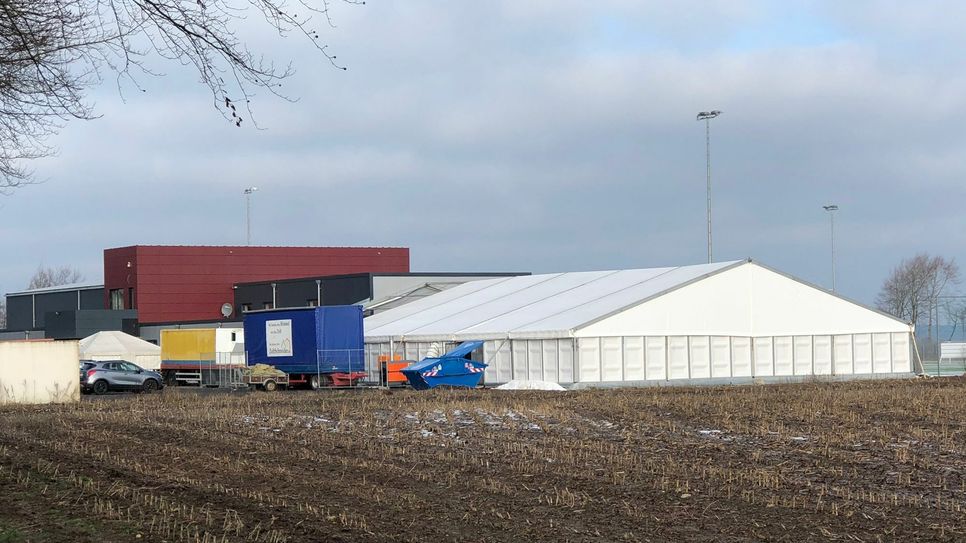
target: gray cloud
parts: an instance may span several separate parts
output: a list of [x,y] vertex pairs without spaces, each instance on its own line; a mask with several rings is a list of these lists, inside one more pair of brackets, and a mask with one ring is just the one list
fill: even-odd
[[[809,10],[810,3],[732,2],[610,2],[598,3],[509,2],[376,4],[340,10],[327,37],[348,71],[335,70],[294,41],[253,33],[251,43],[282,59],[293,58],[300,72],[284,86],[296,104],[260,95],[253,104],[262,130],[236,129],[223,123],[190,73],[165,64],[169,77],[144,81],[148,93],[127,93],[123,104],[109,83],[94,94],[104,119],[69,126],[57,140],[61,156],[36,165],[48,182],[3,199],[0,229],[8,256],[0,265],[0,288],[19,289],[39,261],[78,264],[90,278],[98,278],[103,247],[140,243],[222,244],[244,242],[244,186],[259,185],[254,201],[255,242],[271,244],[410,245],[415,270],[573,270],[693,263],[704,260],[704,132],[694,113],[712,107],[726,111],[713,125],[716,254],[721,260],[751,256],[821,284],[828,278],[828,225],[821,204],[838,202],[839,288],[848,295],[869,302],[895,261],[923,249],[957,258],[965,246],[958,202],[966,200],[960,124],[966,111],[966,79],[938,63],[909,61],[903,44],[958,65],[952,46],[962,40],[946,20],[912,4],[903,7],[918,24],[903,25],[904,18],[866,17],[837,3]],[[785,5],[808,14],[804,22],[788,21]]]

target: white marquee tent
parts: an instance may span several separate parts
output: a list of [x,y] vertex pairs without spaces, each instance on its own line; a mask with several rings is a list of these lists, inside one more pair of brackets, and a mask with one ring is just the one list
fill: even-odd
[[484,378],[489,385],[519,379],[542,380],[568,384],[659,384],[670,381],[744,382],[755,378],[785,380],[809,376],[865,376],[908,375],[912,372],[911,326],[891,316],[863,306],[749,260],[680,267],[535,275],[473,281],[365,319],[367,364],[375,379],[379,361],[392,354],[412,361],[465,340],[485,340],[481,358],[489,365]]
[[119,331],[102,331],[82,339],[79,343],[80,360],[102,361],[109,360],[124,360],[134,363],[143,368],[154,370],[159,369],[161,364],[160,347],[144,340]]

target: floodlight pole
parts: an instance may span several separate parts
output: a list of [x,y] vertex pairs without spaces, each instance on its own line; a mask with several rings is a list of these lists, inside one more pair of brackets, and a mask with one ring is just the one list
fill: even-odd
[[706,124],[706,155],[707,177],[707,245],[708,263],[711,263],[713,258],[712,243],[712,194],[711,171],[710,134],[710,120],[719,116],[722,112],[718,110],[698,112],[696,120],[704,120]]
[[251,244],[251,195],[259,189],[253,186],[243,190],[246,197],[246,243],[249,247]]
[[831,258],[831,288],[832,292],[835,292],[835,248],[834,225],[834,212],[839,209],[837,205],[833,204],[823,206],[823,209],[829,214],[830,222],[830,236]]

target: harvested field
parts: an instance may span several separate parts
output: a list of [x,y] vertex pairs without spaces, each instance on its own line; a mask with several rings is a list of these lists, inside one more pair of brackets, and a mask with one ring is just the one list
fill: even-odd
[[966,380],[922,380],[718,388],[600,390],[562,393],[521,391],[346,392],[200,395],[178,391],[67,406],[3,408],[0,439],[0,541],[254,541],[870,541],[963,540],[966,536],[966,400]]

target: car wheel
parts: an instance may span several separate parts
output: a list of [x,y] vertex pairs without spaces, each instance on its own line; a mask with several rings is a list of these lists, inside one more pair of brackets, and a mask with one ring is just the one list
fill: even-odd
[[320,376],[317,374],[310,376],[308,380],[308,385],[311,390],[318,390],[320,387]]
[[277,389],[277,385],[275,381],[271,380],[268,380],[264,382],[263,386],[264,390],[268,392],[272,392],[276,390]]
[[108,382],[104,380],[100,380],[93,383],[92,390],[94,394],[100,395],[104,394],[108,392],[109,388]]
[[146,393],[150,393],[155,391],[159,389],[159,383],[154,379],[148,379],[143,383],[142,387],[142,391]]

